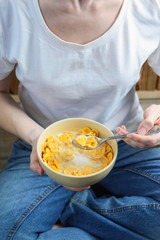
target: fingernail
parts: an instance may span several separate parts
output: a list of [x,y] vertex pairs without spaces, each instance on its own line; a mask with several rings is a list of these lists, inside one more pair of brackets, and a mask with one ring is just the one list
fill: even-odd
[[144,127],[141,127],[138,131],[138,133],[142,134],[146,134],[147,131],[146,130]]

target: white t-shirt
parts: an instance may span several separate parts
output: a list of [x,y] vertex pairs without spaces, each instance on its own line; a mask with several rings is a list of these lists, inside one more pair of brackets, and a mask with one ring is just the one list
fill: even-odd
[[51,32],[45,23],[38,4],[38,0],[0,0],[0,79],[4,79],[12,70],[16,64],[16,73],[17,77],[20,81],[19,94],[24,110],[27,114],[41,125],[45,127],[54,122],[61,119],[75,117],[83,117],[92,119],[103,123],[112,130],[124,123],[130,131],[136,128],[143,116],[143,112],[139,104],[138,98],[135,92],[135,85],[140,76],[140,70],[144,62],[148,59],[149,64],[158,75],[160,75],[160,0],[124,0],[120,14],[112,27],[100,37],[93,41],[84,45],[72,43],[64,41]]

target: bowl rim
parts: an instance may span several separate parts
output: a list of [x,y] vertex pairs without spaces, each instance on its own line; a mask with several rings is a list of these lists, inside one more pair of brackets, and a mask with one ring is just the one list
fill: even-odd
[[38,160],[44,164],[46,168],[54,173],[55,173],[60,176],[70,178],[74,178],[72,179],[79,178],[87,178],[92,177],[98,175],[106,170],[108,167],[109,169],[112,164],[113,166],[117,158],[118,152],[118,144],[116,140],[115,139],[111,140],[114,141],[116,145],[116,152],[114,154],[112,161],[106,167],[101,170],[97,171],[97,172],[86,175],[69,175],[62,173],[60,173],[49,167],[42,159],[41,155],[40,155],[38,150],[39,142],[41,137],[44,133],[45,132],[53,125],[57,123],[58,123],[75,120],[86,120],[95,123],[104,127],[113,135],[112,131],[103,124],[98,122],[97,121],[86,118],[66,118],[68,119],[63,119],[55,122],[51,124],[46,128],[44,130],[41,134],[38,139],[36,148],[37,150]]

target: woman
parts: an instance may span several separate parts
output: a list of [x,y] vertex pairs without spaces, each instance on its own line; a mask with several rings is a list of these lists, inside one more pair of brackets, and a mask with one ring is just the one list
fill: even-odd
[[[1,110],[0,127],[20,138],[13,146],[13,152],[4,171],[0,174],[0,196],[1,227],[0,234],[3,239],[121,239],[126,240],[151,239],[158,240],[160,233],[160,192],[159,188],[160,178],[160,149],[160,134],[144,136],[150,129],[159,124],[160,106],[153,105],[143,112],[139,104],[138,98],[135,92],[135,85],[139,78],[142,65],[147,60],[155,72],[160,76],[160,0],[108,0],[63,0],[59,1],[39,0],[0,0],[0,104]],[[36,140],[46,126],[61,119],[72,117],[85,117],[101,122],[112,130],[116,130],[120,134],[137,129],[138,134],[131,134],[123,141],[119,141],[119,154],[114,168],[106,178],[96,185],[80,189],[73,189],[62,187],[45,175],[39,164],[36,153]],[[17,76],[20,81],[19,92],[22,108],[18,107],[9,96],[9,88],[10,74],[15,66]],[[58,229],[51,229],[59,218],[65,227]]]

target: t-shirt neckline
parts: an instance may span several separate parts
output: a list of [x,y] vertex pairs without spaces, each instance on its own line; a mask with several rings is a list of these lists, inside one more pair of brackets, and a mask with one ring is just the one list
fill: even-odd
[[78,49],[82,50],[84,49],[91,48],[98,45],[102,44],[106,40],[110,39],[113,34],[113,33],[117,28],[120,25],[121,21],[123,18],[126,11],[128,0],[124,0],[122,4],[121,8],[116,20],[115,21],[111,27],[103,34],[94,40],[91,41],[85,44],[80,44],[72,42],[69,42],[64,40],[58,36],[53,32],[50,30],[45,21],[41,12],[41,10],[39,4],[39,0],[32,0],[33,5],[36,15],[38,21],[41,26],[42,30],[45,34],[52,42],[52,43],[55,42],[56,44],[61,45],[64,47]]

